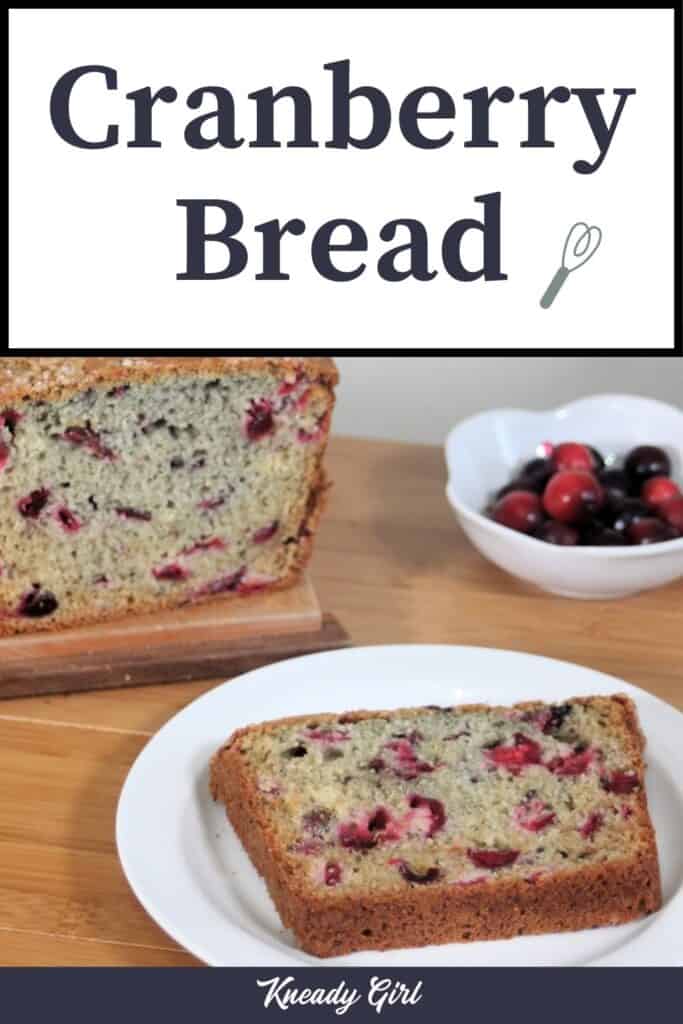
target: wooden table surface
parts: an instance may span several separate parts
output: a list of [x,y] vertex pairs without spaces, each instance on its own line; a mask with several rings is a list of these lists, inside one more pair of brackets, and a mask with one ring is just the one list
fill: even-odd
[[[683,583],[621,602],[582,602],[550,597],[520,584],[480,558],[457,527],[444,496],[445,472],[439,448],[337,439],[332,444],[328,464],[336,483],[318,541],[312,572],[324,609],[335,612],[358,644],[425,642],[469,644],[523,650],[581,663],[623,677],[683,710]],[[114,836],[115,810],[120,789],[130,766],[151,735],[174,714],[218,681],[197,683],[0,702],[0,965],[113,965],[192,966],[197,962],[161,931],[145,913],[128,888],[117,859]]]

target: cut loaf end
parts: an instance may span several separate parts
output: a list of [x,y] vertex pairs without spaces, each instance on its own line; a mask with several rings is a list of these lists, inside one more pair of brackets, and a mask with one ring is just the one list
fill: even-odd
[[224,595],[245,595],[292,584],[308,561],[326,487],[323,461],[333,409],[336,372],[330,360],[249,358],[55,359],[6,358],[0,371],[0,635],[98,622],[134,612],[150,612]]

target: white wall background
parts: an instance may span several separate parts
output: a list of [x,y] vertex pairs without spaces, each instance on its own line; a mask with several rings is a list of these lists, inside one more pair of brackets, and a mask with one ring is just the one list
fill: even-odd
[[586,395],[605,392],[638,393],[683,406],[683,361],[677,359],[624,357],[576,358],[388,357],[338,357],[337,361],[342,377],[334,431],[339,434],[432,443],[440,443],[457,420],[486,408],[512,406],[543,409]]

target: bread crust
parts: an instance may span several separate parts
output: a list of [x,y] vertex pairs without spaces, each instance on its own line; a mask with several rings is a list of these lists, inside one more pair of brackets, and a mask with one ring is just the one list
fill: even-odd
[[[299,884],[288,869],[288,864],[264,813],[263,798],[239,751],[241,738],[255,729],[273,729],[310,720],[310,714],[238,730],[211,760],[210,785],[213,798],[223,804],[231,824],[267,886],[284,926],[291,929],[304,950],[323,959],[362,950],[380,950],[568,931],[625,923],[652,913],[661,907],[661,887],[657,849],[644,786],[638,790],[636,810],[643,842],[630,858],[543,874],[532,880],[516,878],[492,879],[481,885],[436,884],[381,893],[369,891],[349,895],[337,890],[318,891]],[[619,694],[614,699],[625,709],[625,725],[639,778],[644,778],[643,739],[633,701]],[[421,708],[389,712],[352,712],[344,716],[350,721],[382,716],[419,714]],[[512,706],[520,712],[542,706],[537,702],[526,702]],[[319,723],[338,721],[340,714],[314,715]],[[456,709],[464,713],[483,710],[485,705],[467,705]],[[584,703],[596,698],[571,698],[570,703]]]
[[330,357],[265,357],[246,355],[242,356],[180,357],[57,357],[53,356],[29,357],[4,356],[0,361],[0,406],[13,401],[35,400],[54,401],[66,399],[91,387],[108,387],[119,384],[153,382],[184,375],[207,376],[270,370],[284,375],[302,370],[332,390],[338,383],[338,370]]
[[[315,379],[317,386],[328,392],[328,414],[332,415],[336,398],[334,388],[338,381],[338,372],[332,359],[325,357],[241,357],[78,357],[5,357],[0,362],[0,411],[9,404],[24,401],[62,401],[93,387],[110,388],[117,385],[150,382],[189,375],[206,376],[272,371],[283,378],[302,371]],[[186,596],[170,592],[166,595],[145,596],[131,595],[127,607],[94,610],[77,606],[61,612],[59,618],[25,619],[0,612],[0,638],[22,634],[59,631],[179,608],[187,604]],[[275,591],[289,588],[297,583],[311,558],[316,534],[330,484],[323,466],[327,445],[321,445],[308,480],[308,502],[295,558],[287,575],[263,589]],[[205,601],[248,600],[259,591],[227,594],[199,599]]]

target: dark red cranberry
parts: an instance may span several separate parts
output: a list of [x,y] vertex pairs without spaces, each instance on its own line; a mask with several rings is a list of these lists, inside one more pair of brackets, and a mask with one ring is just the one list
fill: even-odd
[[226,499],[223,496],[211,499],[205,499],[200,502],[198,507],[203,510],[208,511],[214,510],[224,505]]
[[223,593],[234,592],[238,590],[242,583],[246,574],[246,568],[244,567],[237,571],[226,575],[203,585],[197,596],[216,596]]
[[651,516],[651,510],[639,499],[629,498],[622,501],[616,509],[614,517],[612,521],[612,528],[620,532],[626,532],[631,524]]
[[56,510],[55,517],[61,526],[66,532],[71,533],[77,532],[82,528],[83,524],[75,514],[64,505]]
[[627,531],[628,539],[635,545],[646,545],[660,543],[676,539],[679,535],[677,530],[668,523],[656,518],[645,518],[635,522],[631,523]]
[[149,522],[152,518],[152,514],[150,511],[142,510],[130,507],[117,507],[116,512],[120,517],[128,519]]
[[652,477],[645,482],[642,489],[641,496],[642,500],[651,507],[655,509],[669,500],[682,495],[678,486],[673,480],[668,477]]
[[584,527],[581,532],[581,543],[585,546],[623,546],[628,542],[625,533],[611,528],[598,520],[593,520]]
[[683,496],[671,498],[661,505],[658,510],[659,514],[668,524],[676,529],[683,534]]
[[604,505],[605,497],[603,489],[593,474],[587,472],[571,471],[559,471],[552,477],[543,493],[543,506],[550,517],[565,523],[574,524],[581,523],[600,509]]
[[247,411],[246,424],[246,434],[250,441],[260,441],[274,432],[275,426],[272,403],[266,399],[258,399],[251,402]]
[[21,616],[34,619],[47,617],[53,614],[58,608],[58,602],[54,594],[49,591],[43,591],[38,584],[34,584],[32,590],[25,594],[20,603],[18,613]]
[[61,438],[76,446],[81,446],[87,449],[97,458],[103,460],[113,460],[117,457],[114,452],[102,442],[100,434],[93,430],[89,422],[83,427],[79,426],[67,428]]
[[24,518],[33,519],[37,519],[46,506],[49,500],[50,492],[45,488],[41,488],[35,490],[25,497],[19,500],[18,505],[19,512]]
[[594,754],[589,750],[584,751],[575,752],[566,756],[557,756],[551,759],[546,765],[547,769],[558,776],[577,776],[585,773],[594,759]]
[[604,819],[602,814],[598,812],[592,812],[589,816],[579,830],[580,834],[587,839],[592,838],[602,825],[603,825]]
[[189,571],[178,563],[172,563],[167,565],[155,568],[152,570],[154,578],[160,581],[175,582],[179,582],[187,580],[191,575]]
[[609,776],[602,779],[603,786],[607,791],[622,795],[629,794],[640,785],[639,779],[637,773],[633,772],[615,771]]
[[556,471],[563,471],[567,470],[593,472],[596,467],[594,458],[589,448],[582,444],[571,442],[558,445],[554,449],[552,459]]
[[630,484],[629,479],[623,470],[612,468],[604,469],[597,473],[597,478],[605,492],[608,502],[615,500],[618,502],[622,501],[630,495]]
[[492,510],[492,518],[497,522],[507,527],[523,533],[531,533],[538,529],[543,519],[543,514],[539,497],[536,493],[529,491],[512,491],[497,501]]
[[542,728],[543,733],[547,735],[556,735],[561,729],[567,716],[572,712],[572,705],[567,703],[562,705],[552,705],[549,710],[549,714]]
[[225,542],[219,538],[213,538],[205,540],[201,540],[192,545],[185,548],[181,553],[185,556],[190,556],[210,550],[224,550],[226,546]]
[[540,764],[542,751],[540,745],[533,740],[521,733],[517,733],[514,737],[513,746],[507,746],[498,745],[486,752],[487,759],[497,766],[505,768],[513,774],[518,774],[525,765]]
[[14,436],[16,427],[22,418],[23,420],[23,415],[16,410],[9,408],[5,408],[0,414],[0,429],[4,426],[6,427],[12,436]]
[[556,820],[556,815],[550,805],[537,798],[534,791],[530,791],[524,801],[514,809],[514,819],[519,827],[530,832],[537,833],[552,825]]
[[531,490],[541,494],[546,484],[555,471],[552,460],[547,458],[535,458],[525,464],[518,475],[518,479],[520,483],[520,489],[525,490]]
[[342,870],[340,865],[335,862],[328,862],[325,867],[324,879],[327,886],[333,887],[341,883],[342,879]]
[[576,546],[579,542],[579,534],[577,530],[565,523],[553,520],[548,520],[542,524],[540,528],[535,535],[539,540],[558,546]]
[[9,460],[10,453],[10,449],[8,445],[3,442],[0,442],[0,472],[4,469],[7,464]]
[[440,870],[436,867],[431,867],[425,872],[420,873],[416,872],[404,861],[398,861],[398,870],[402,877],[408,882],[412,884],[430,884],[437,881],[441,876]]
[[671,463],[667,454],[659,447],[648,445],[635,447],[627,456],[624,466],[625,471],[634,484],[641,485],[648,479],[652,477],[670,476],[671,470]]
[[265,543],[274,537],[278,531],[279,527],[279,522],[277,520],[255,532],[252,539],[254,544],[261,544]]
[[514,864],[518,857],[520,851],[516,850],[499,850],[467,849],[467,855],[471,862],[478,867],[484,868],[492,870]]
[[426,838],[430,838],[443,828],[446,820],[446,815],[443,803],[437,799],[424,797],[416,794],[409,797],[409,805],[411,809],[424,808],[428,808],[431,816],[431,823]]

